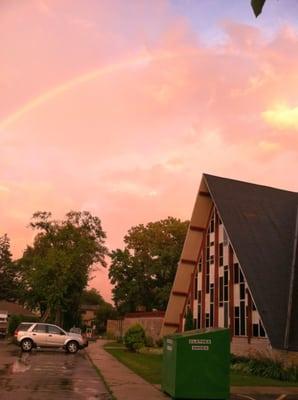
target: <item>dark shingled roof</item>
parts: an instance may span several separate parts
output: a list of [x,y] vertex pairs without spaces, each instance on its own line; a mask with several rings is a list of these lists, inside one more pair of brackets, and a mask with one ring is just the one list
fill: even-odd
[[[298,261],[294,249],[297,249],[296,222],[298,203],[298,193],[273,188],[204,174],[204,178],[214,203],[220,215],[234,250],[238,258],[252,295],[273,348],[287,348],[291,350],[298,350]],[[287,342],[287,330],[289,342]]]

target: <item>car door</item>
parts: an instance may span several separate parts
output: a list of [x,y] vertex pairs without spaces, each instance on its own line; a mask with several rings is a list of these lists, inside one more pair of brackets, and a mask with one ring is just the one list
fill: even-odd
[[47,345],[47,335],[48,337],[47,328],[47,324],[37,323],[33,328],[31,332],[32,338],[36,345],[42,347]]
[[66,333],[60,328],[54,325],[48,325],[48,331],[47,342],[47,346],[52,347],[62,347],[64,344],[66,337]]

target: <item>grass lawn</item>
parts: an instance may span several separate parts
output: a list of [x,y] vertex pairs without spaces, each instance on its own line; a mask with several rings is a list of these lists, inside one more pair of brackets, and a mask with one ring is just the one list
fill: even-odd
[[[147,381],[153,384],[161,384],[162,355],[159,354],[135,353],[130,352],[123,348],[123,344],[114,343],[110,343],[105,346],[105,350],[137,374],[144,378]],[[298,386],[298,383],[292,382],[287,382],[254,376],[240,374],[232,371],[230,376],[231,380],[231,386]]]

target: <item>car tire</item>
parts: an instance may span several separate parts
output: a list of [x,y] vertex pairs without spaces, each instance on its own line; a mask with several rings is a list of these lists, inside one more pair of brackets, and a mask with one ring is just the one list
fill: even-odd
[[21,343],[21,347],[22,351],[26,352],[30,352],[32,350],[33,346],[33,342],[32,340],[27,338],[28,339],[23,339]]
[[79,347],[78,343],[75,341],[71,341],[67,343],[66,348],[69,353],[74,354],[78,351]]

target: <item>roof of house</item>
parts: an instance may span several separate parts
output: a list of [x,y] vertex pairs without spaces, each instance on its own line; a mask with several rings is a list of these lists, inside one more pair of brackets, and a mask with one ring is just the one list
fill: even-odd
[[263,322],[267,334],[273,347],[298,350],[298,320],[297,316],[298,308],[298,254],[296,255],[297,247],[298,211],[298,193],[204,174],[203,178],[208,188],[213,201],[218,211],[237,257],[241,266],[255,303]]
[[3,311],[7,311],[9,315],[20,315],[32,317],[36,315],[22,306],[17,303],[7,301],[3,300],[0,300],[0,310]]

